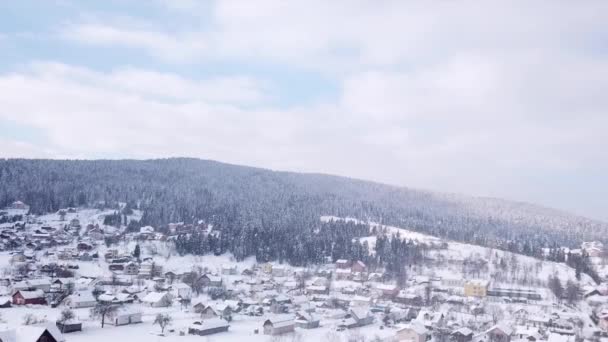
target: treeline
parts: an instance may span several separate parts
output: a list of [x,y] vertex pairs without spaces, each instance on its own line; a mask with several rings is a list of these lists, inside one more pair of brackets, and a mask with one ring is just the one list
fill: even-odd
[[369,238],[370,231],[367,225],[341,221],[322,222],[318,221],[314,226],[302,227],[305,229],[289,230],[279,229],[271,232],[255,227],[248,229],[225,227],[216,227],[221,234],[195,232],[191,234],[183,234],[174,238],[175,247],[177,252],[182,255],[188,254],[201,255],[212,253],[219,255],[230,250],[239,261],[249,256],[255,256],[258,262],[263,262],[276,260],[296,266],[304,266],[342,259],[363,261],[370,269],[384,268],[390,276],[397,277],[404,276],[404,266],[416,264],[422,262],[422,251],[426,246],[408,241],[396,235],[390,236],[380,233],[375,238],[375,248],[370,246],[364,237]]
[[[541,256],[543,248],[555,245],[573,247],[585,240],[606,240],[607,224],[529,205],[498,200],[455,197],[333,176],[279,172],[194,159],[177,158],[156,160],[100,160],[96,161],[28,160],[18,159],[0,160],[0,208],[20,199],[28,204],[32,213],[39,214],[57,211],[62,208],[83,206],[116,209],[120,208],[119,203],[127,203],[129,208],[143,210],[143,216],[139,225],[150,225],[160,228],[171,222],[195,223],[202,220],[214,226],[221,235],[212,249],[229,250],[239,256],[256,255],[263,259],[302,260],[309,256],[315,260],[331,251],[331,256],[346,253],[355,247],[345,240],[357,234],[340,234],[318,222],[321,215],[357,218],[402,227],[432,235],[533,256]],[[108,217],[108,223],[114,225],[124,222],[124,212]],[[269,243],[270,248],[264,246],[265,241],[289,241],[289,243]]]

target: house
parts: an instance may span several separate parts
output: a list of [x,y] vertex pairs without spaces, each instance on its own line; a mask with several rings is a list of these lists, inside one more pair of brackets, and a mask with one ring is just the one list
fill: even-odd
[[125,264],[121,263],[113,263],[107,266],[110,271],[124,271],[125,267]]
[[499,324],[495,325],[486,331],[486,335],[488,339],[488,341],[493,342],[510,342],[513,331],[510,327],[505,325]]
[[82,323],[78,321],[74,320],[67,320],[69,321],[61,322],[57,321],[56,324],[57,328],[63,333],[69,333],[73,332],[82,331]]
[[415,320],[419,322],[429,329],[433,329],[433,328],[442,324],[445,317],[444,313],[440,311],[438,312],[426,310],[420,310]]
[[306,293],[311,294],[328,294],[329,292],[327,286],[321,285],[311,285],[306,287]]
[[[201,309],[200,310],[200,317],[204,319],[209,318],[213,318],[218,316],[217,312],[211,306],[207,306]],[[195,312],[197,312],[196,309],[195,307]]]
[[95,306],[97,302],[92,293],[87,291],[81,291],[83,292],[78,292],[71,295],[66,298],[64,302],[67,306],[73,309],[82,308],[89,308]]
[[350,268],[350,263],[348,260],[344,259],[340,259],[336,261],[336,268],[339,269],[346,269]]
[[600,257],[603,253],[603,249],[604,247],[602,242],[596,241],[592,241],[590,242],[583,242],[581,246],[581,250],[585,251],[588,256],[591,257]]
[[340,268],[335,271],[336,279],[337,280],[346,280],[350,278],[352,274],[351,270],[350,269],[346,269]]
[[133,262],[128,262],[123,268],[124,274],[129,275],[138,275],[139,273],[139,266],[137,263]]
[[221,271],[222,274],[225,275],[236,275],[237,273],[237,266],[223,265]]
[[24,290],[20,290],[13,294],[12,299],[12,303],[16,305],[23,305],[32,304],[45,305],[47,304],[43,290],[36,290],[30,291]]
[[204,286],[213,287],[221,287],[223,282],[222,278],[219,276],[217,276],[209,274],[206,274],[202,276],[201,275],[200,282],[201,280]]
[[399,287],[396,286],[396,285],[380,284],[376,286],[376,289],[380,291],[383,298],[387,299],[391,299],[395,297],[399,292]]
[[411,293],[408,293],[404,291],[400,291],[398,295],[392,300],[396,302],[407,305],[416,306],[422,306],[423,302],[423,300],[422,296]]
[[11,301],[11,297],[7,296],[2,296],[4,297],[0,297],[0,308],[7,308],[11,307],[12,302]]
[[448,287],[463,287],[465,283],[465,281],[460,277],[442,277],[441,282],[442,285]]
[[540,294],[537,290],[531,288],[511,287],[493,287],[487,290],[487,295],[490,296],[504,297],[513,298],[526,299],[537,300],[541,300],[542,298]]
[[170,271],[168,271],[164,273],[164,276],[168,281],[169,279],[169,283],[171,283],[176,279],[178,279],[178,275],[174,272]]
[[155,231],[153,227],[151,226],[145,226],[140,228],[140,232],[139,233],[140,237],[148,237],[153,235]]
[[192,303],[192,308],[195,313],[201,313],[202,311],[206,306],[204,303],[199,300],[197,300]]
[[31,279],[22,281],[14,284],[13,289],[14,291],[21,290],[40,290],[44,292],[49,292],[51,287],[51,281],[47,278],[38,278],[36,279]]
[[489,281],[480,279],[471,280],[467,281],[464,285],[464,295],[468,297],[486,297],[488,291]]
[[79,242],[77,245],[77,250],[80,251],[91,251],[94,247],[91,243],[83,242]]
[[372,304],[372,298],[367,296],[355,295],[356,296],[349,297],[351,305],[360,307],[361,306],[367,307]]
[[397,341],[420,342],[425,342],[430,335],[427,329],[422,325],[418,323],[414,322],[404,326],[397,331],[395,336]]
[[72,289],[75,287],[75,282],[74,278],[56,278],[52,283],[51,287],[55,289],[61,290]]
[[304,311],[298,311],[296,314],[295,325],[300,328],[305,329],[309,329],[318,328],[320,324],[320,319],[315,315],[311,313]]
[[151,292],[142,299],[143,303],[147,304],[152,307],[167,307],[171,305],[172,303],[172,297],[170,293],[166,292]]
[[454,342],[468,342],[472,341],[473,337],[473,331],[467,327],[463,327],[456,330],[451,333],[451,340]]
[[526,324],[527,324],[533,327],[547,327],[550,325],[551,321],[550,317],[542,315],[528,315],[525,319]]
[[598,327],[604,331],[608,331],[608,310],[602,310],[598,315],[597,313]]
[[351,269],[352,272],[355,273],[363,273],[367,271],[367,266],[361,261],[356,261],[356,262],[352,264]]
[[105,294],[101,294],[97,297],[97,301],[101,303],[122,304],[131,303],[135,300],[134,296],[131,295],[127,293],[119,293],[115,295],[111,294],[103,293]]
[[271,299],[270,302],[272,304],[291,304],[292,301],[291,298],[290,298],[283,294],[280,294]]
[[19,201],[15,201],[9,206],[7,207],[10,209],[26,210],[30,209],[28,208],[30,207],[23,202],[18,200]]
[[124,308],[126,307],[121,307],[115,315],[113,320],[109,320],[107,323],[111,325],[118,326],[133,324],[140,323],[142,322],[142,312],[134,309]]
[[163,273],[162,266],[156,264],[152,261],[148,261],[141,263],[139,271],[138,277],[143,278],[152,278],[158,276],[159,276]]
[[188,329],[188,334],[193,335],[205,336],[214,334],[222,332],[227,332],[230,326],[229,323],[222,319],[216,318],[211,319],[201,322],[194,322]]
[[29,325],[16,328],[11,328],[6,330],[0,331],[0,340],[6,342],[65,342],[64,336],[54,324],[45,324],[47,325],[39,326]]
[[238,301],[230,300],[226,300],[221,303],[217,304],[213,307],[215,312],[222,318],[226,318],[231,316],[233,312],[235,312],[239,310],[239,303]]
[[517,326],[513,334],[513,338],[520,341],[526,341],[533,342],[538,341],[543,339],[543,336],[539,328],[535,328],[526,326]]
[[575,342],[576,339],[575,336],[562,335],[557,333],[551,333],[548,335],[547,342]]
[[266,319],[263,324],[263,331],[265,335],[270,335],[275,336],[295,331],[295,324],[294,317],[290,315],[281,315]]
[[272,275],[276,277],[285,277],[287,274],[287,270],[285,266],[281,265],[277,265],[272,267]]
[[191,298],[192,294],[192,290],[190,286],[184,283],[179,283],[172,286],[172,287],[175,291],[178,297],[183,299],[187,299]]
[[344,326],[349,329],[353,328],[365,326],[373,323],[374,317],[370,310],[366,308],[361,307],[359,308],[351,308],[348,314],[350,317],[344,321]]

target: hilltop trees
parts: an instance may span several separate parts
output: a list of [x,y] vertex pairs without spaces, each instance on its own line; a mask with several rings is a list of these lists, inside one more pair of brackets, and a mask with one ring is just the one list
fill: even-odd
[[[279,172],[224,164],[202,160],[178,158],[146,161],[126,160],[75,161],[3,159],[0,163],[0,208],[19,198],[29,205],[32,213],[47,213],[75,205],[115,210],[113,214],[105,216],[104,223],[118,227],[127,224],[127,231],[135,231],[143,225],[153,225],[162,233],[172,221],[195,225],[202,220],[212,228],[212,234],[196,233],[176,239],[177,252],[195,254],[232,252],[239,261],[251,255],[262,261],[272,260],[287,261],[300,265],[321,262],[325,257],[363,259],[370,265],[384,265],[393,276],[402,277],[403,266],[416,261],[420,250],[403,239],[395,239],[389,234],[379,233],[376,256],[368,257],[371,247],[358,237],[371,235],[367,226],[349,222],[321,223],[320,216],[327,215],[357,218],[406,228],[432,235],[533,256],[542,256],[542,247],[571,246],[584,240],[604,240],[608,226],[602,223],[528,205],[497,200],[454,197],[332,176]],[[124,220],[135,208],[142,211],[141,220]],[[585,263],[580,263],[580,272],[585,273]],[[562,254],[553,257],[562,259]]]

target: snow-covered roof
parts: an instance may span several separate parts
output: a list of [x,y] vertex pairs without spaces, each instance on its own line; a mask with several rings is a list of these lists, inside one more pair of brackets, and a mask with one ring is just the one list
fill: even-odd
[[473,331],[470,329],[466,327],[462,327],[453,332],[455,334],[460,334],[464,336],[467,336],[473,334]]
[[96,300],[94,296],[93,296],[91,292],[83,291],[84,292],[80,292],[70,295],[68,298],[73,302],[81,302],[79,303],[88,302],[95,302]]
[[286,314],[284,315],[277,315],[271,316],[266,319],[264,323],[265,324],[268,322],[272,324],[276,327],[278,325],[286,322],[293,323],[294,321],[294,316],[290,314]]
[[148,303],[156,303],[162,300],[167,296],[167,293],[163,292],[151,292],[143,298],[142,301]]
[[152,226],[145,226],[140,228],[140,233],[154,233],[155,230],[154,229]]
[[228,327],[230,326],[228,322],[222,319],[218,318],[212,318],[202,322],[198,322],[191,325],[190,328],[196,330],[207,330],[214,329],[222,327]]
[[351,315],[354,316],[355,319],[360,319],[365,318],[371,315],[371,312],[366,308],[351,308],[350,311]]
[[393,291],[397,289],[397,287],[396,285],[386,284],[377,284],[376,287],[376,289],[384,291]]
[[142,314],[142,311],[136,308],[127,306],[122,306],[118,308],[116,316],[126,316]]
[[557,333],[550,333],[548,337],[548,342],[574,342],[575,340],[575,336],[562,335]]
[[399,332],[405,330],[413,330],[417,334],[419,335],[426,334],[428,331],[425,326],[417,322],[412,322],[412,323],[405,325],[397,331]]
[[503,333],[507,335],[511,335],[513,332],[512,328],[504,324],[499,323],[488,329],[486,333],[488,333],[494,330],[499,330],[503,332]]
[[44,325],[38,326],[22,326],[18,328],[14,329],[8,329],[0,331],[0,339],[4,342],[24,342],[37,341],[45,331],[48,331],[51,336],[58,342],[64,342],[65,338],[54,324],[49,323]]
[[18,291],[24,299],[31,299],[42,298],[44,297],[44,293],[42,290],[38,290],[30,291],[29,291],[22,290]]
[[474,286],[486,287],[489,285],[489,281],[484,279],[473,279],[468,281],[466,282]]
[[318,316],[314,315],[313,314],[302,310],[297,312],[297,320],[300,320],[310,322],[315,322],[320,320]]

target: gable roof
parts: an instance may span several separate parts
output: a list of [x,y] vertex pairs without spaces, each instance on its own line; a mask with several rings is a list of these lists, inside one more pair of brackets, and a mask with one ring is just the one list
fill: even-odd
[[495,325],[486,331],[486,334],[495,330],[499,330],[505,334],[507,335],[511,335],[513,332],[512,328],[500,323]]
[[24,299],[31,299],[44,298],[44,292],[41,290],[28,291],[22,290],[20,290],[15,293],[15,294],[19,293]]
[[413,322],[411,323],[406,325],[397,331],[400,332],[404,330],[412,330],[417,334],[419,335],[426,334],[428,331],[425,326],[419,323]]
[[96,302],[95,298],[91,292],[83,291],[85,292],[78,292],[73,294],[68,297],[71,301],[76,302]]
[[35,341],[39,339],[42,334],[46,331],[58,342],[65,342],[65,338],[54,324],[48,323],[49,324],[38,326],[22,326],[18,328],[14,329],[8,329],[0,332],[0,339],[4,342],[26,342]]
[[208,319],[204,321],[199,324],[194,324],[190,325],[190,328],[196,330],[202,331],[207,330],[220,328],[224,327],[228,327],[230,326],[228,322],[222,319],[218,318],[211,318],[213,319]]
[[150,292],[149,294],[145,296],[142,300],[143,302],[152,303],[156,303],[164,299],[167,295],[167,293],[165,292]]
[[351,308],[350,310],[350,314],[357,320],[359,320],[367,317],[371,315],[370,311],[366,308]]

